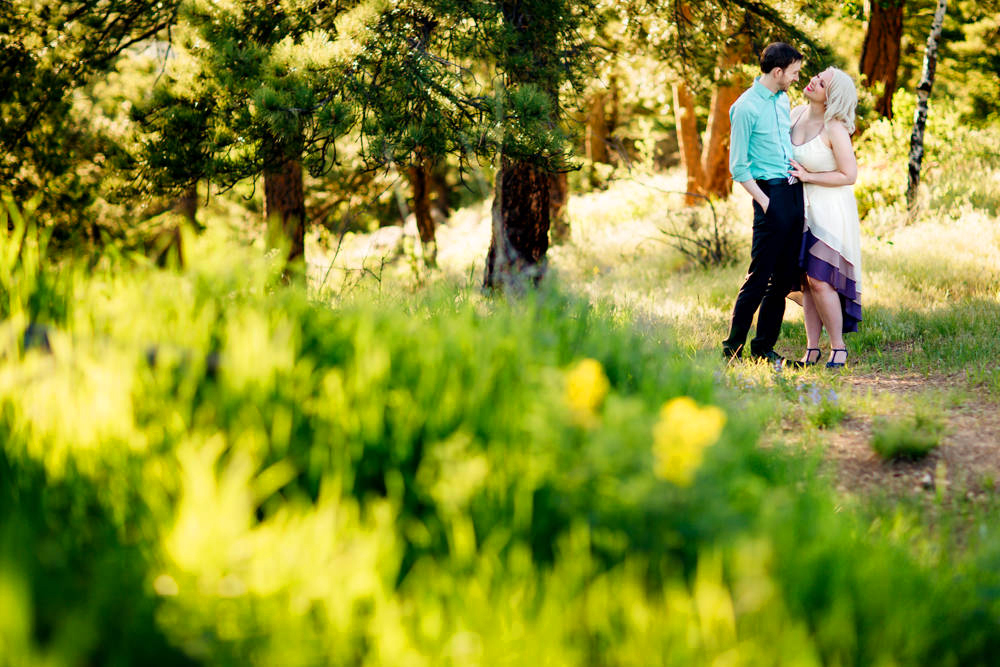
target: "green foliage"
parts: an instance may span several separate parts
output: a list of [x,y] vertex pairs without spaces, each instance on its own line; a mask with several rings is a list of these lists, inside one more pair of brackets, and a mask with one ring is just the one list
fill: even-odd
[[557,123],[560,86],[575,80],[587,49],[574,32],[584,18],[585,3],[537,3],[536,8],[501,2],[474,4],[437,0],[433,2],[281,3],[275,12],[258,12],[255,3],[190,3],[182,12],[177,51],[154,94],[137,103],[133,115],[143,131],[136,164],[147,192],[177,193],[203,177],[229,188],[242,179],[277,170],[289,160],[302,160],[320,190],[330,185],[335,195],[317,197],[326,226],[349,229],[359,215],[354,197],[360,194],[369,208],[394,199],[383,195],[408,166],[426,161],[440,166],[454,164],[463,172],[504,152],[509,158],[533,162],[552,170],[567,168],[566,136]]
[[829,429],[834,427],[843,421],[848,415],[848,411],[835,397],[824,397],[815,409],[809,416],[809,420],[818,428],[823,429]]
[[[692,664],[730,655],[750,663],[812,661],[982,662],[997,651],[996,603],[984,596],[996,577],[959,580],[840,511],[808,461],[755,443],[765,414],[717,391],[714,374],[669,343],[640,333],[612,314],[547,290],[521,302],[485,301],[469,293],[421,294],[403,301],[365,294],[335,307],[315,302],[301,288],[280,286],[280,262],[210,235],[189,241],[185,271],[157,271],[136,260],[110,256],[50,290],[75,305],[52,329],[50,353],[16,348],[24,320],[8,319],[0,343],[0,511],[18,539],[5,540],[3,583],[1,637],[16,661],[45,656],[55,664],[143,661],[145,655],[176,663],[166,644],[202,663],[462,664],[507,662]],[[691,424],[664,422],[661,405],[681,396],[725,409],[727,423],[686,486],[657,477],[653,442],[686,431]],[[3,283],[20,303],[53,268],[43,262],[25,279]],[[582,358],[593,359],[608,384],[567,372]],[[108,614],[128,616],[129,626],[101,624]]]
[[150,38],[173,21],[177,11],[178,1],[144,0],[140,1],[108,0],[100,3],[11,0],[0,3],[0,89],[5,90],[0,106],[0,178],[21,202],[44,189],[48,194],[42,205],[46,212],[44,222],[62,222],[61,234],[68,235],[74,230],[66,223],[77,222],[80,214],[98,198],[100,181],[93,173],[103,168],[105,157],[116,149],[92,118],[81,113],[75,95],[112,69],[118,57],[136,44]]
[[40,198],[33,199],[23,209],[17,205],[9,192],[2,192],[0,196],[0,230],[6,230],[0,237],[0,317],[22,322],[59,323],[65,321],[71,300],[71,294],[68,289],[72,279],[71,271],[61,273],[47,268],[47,248],[51,230],[39,230],[34,214]]
[[[150,556],[109,512],[104,491],[78,472],[72,472],[53,480],[37,462],[10,459],[7,447],[0,449],[0,569],[0,645],[3,665],[39,664],[184,665],[195,664],[178,649],[170,645],[154,618],[157,600],[147,581]],[[9,444],[21,437],[9,431],[6,422],[0,432]]]
[[[1000,156],[990,148],[998,142],[998,130],[994,127],[977,127],[964,122],[956,106],[949,100],[935,95],[931,101],[925,138],[925,163],[921,181],[929,195],[923,203],[926,208],[944,212],[957,210],[970,204],[993,215],[1000,209],[1000,195],[988,178],[968,179],[968,173],[984,174],[1000,166]],[[912,93],[900,88],[893,97],[894,120],[881,119],[869,126],[858,141],[857,150],[859,164],[868,167],[865,179],[860,179],[855,190],[862,219],[872,210],[902,206],[906,185],[906,167],[916,99]]]
[[[977,125],[997,116],[995,100],[1000,93],[998,78],[1000,71],[1000,4],[995,0],[958,0],[949,3],[940,41],[933,97],[951,100],[963,123]],[[910,1],[906,14],[903,58],[900,69],[900,79],[903,86],[912,89],[916,86],[921,75],[923,54],[936,3],[929,0]],[[907,42],[913,46],[906,49]]]
[[923,458],[940,444],[943,426],[938,420],[922,413],[917,413],[912,416],[892,420],[880,419],[874,426],[871,443],[872,449],[885,460],[896,459],[915,460]]
[[356,116],[363,119],[360,129],[366,165],[386,166],[394,162],[410,163],[423,156],[439,160],[448,155],[459,156],[461,168],[474,158],[492,160],[502,151],[509,159],[539,164],[551,171],[567,167],[566,136],[559,123],[562,89],[580,86],[591,47],[580,38],[579,29],[591,18],[587,15],[595,2],[521,2],[497,1],[478,3],[435,0],[386,5],[372,20],[350,83]]
[[154,94],[136,104],[134,116],[144,131],[144,148],[138,157],[146,180],[155,191],[184,188],[204,177],[230,187],[242,179],[277,170],[289,160],[302,160],[311,171],[322,172],[327,159],[327,151],[352,122],[343,100],[344,77],[348,64],[344,59],[344,49],[337,44],[336,21],[347,9],[324,2],[287,2],[264,7],[256,2],[215,3],[195,2],[183,4],[176,55]]
[[[138,220],[160,211],[196,180],[206,177],[223,189],[298,156],[315,178],[307,182],[310,212],[332,229],[386,223],[393,198],[380,196],[411,163],[427,158],[465,178],[503,150],[511,157],[562,170],[575,164],[569,146],[580,127],[573,110],[594,88],[614,90],[608,124],[617,124],[614,139],[629,162],[647,163],[670,130],[670,83],[683,75],[696,88],[699,118],[706,112],[712,88],[731,75],[754,70],[753,58],[767,40],[786,39],[805,49],[807,71],[854,57],[835,36],[861,27],[835,3],[686,3],[649,2],[466,2],[435,0],[270,3],[150,2],[55,3],[13,0],[0,4],[0,83],[7,93],[0,107],[0,172],[19,201],[45,189],[39,222],[56,228],[51,239],[58,245],[120,241]],[[984,125],[997,95],[996,3],[963,1],[950,5],[941,48],[935,98],[952,100],[958,125]],[[901,84],[918,75],[929,2],[922,0],[907,14]],[[860,190],[863,210],[895,200],[889,181]],[[969,196],[976,206],[993,210],[998,202],[985,183]],[[994,139],[988,134],[958,139],[982,145]],[[737,66],[720,60],[727,51],[739,54]],[[824,41],[840,46],[836,57],[821,47]],[[941,198],[957,201],[960,189],[954,188]],[[894,180],[899,169],[880,170]]]
[[[693,3],[678,3],[661,0],[631,0],[619,5],[625,25],[629,27],[642,50],[649,48],[655,51],[660,61],[669,64],[676,74],[699,91],[710,92],[720,78],[730,76],[744,65],[749,65],[752,72],[760,73],[755,61],[766,45],[777,40],[793,44],[805,57],[805,73],[816,72],[831,64],[834,59],[829,47],[815,38],[816,23],[812,16],[816,3],[786,3],[734,2],[727,0]],[[737,53],[739,62],[735,67],[725,57]]]

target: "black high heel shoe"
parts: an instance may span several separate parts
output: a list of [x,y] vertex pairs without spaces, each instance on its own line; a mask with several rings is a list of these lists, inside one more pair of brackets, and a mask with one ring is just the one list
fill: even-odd
[[[821,351],[819,348],[806,348],[806,356],[805,360],[797,360],[790,362],[792,367],[797,368],[803,368],[809,366],[816,365],[820,359]],[[815,359],[812,359],[812,353],[814,350],[817,354]]]
[[[846,348],[831,348],[831,360],[826,363],[826,368],[840,368],[845,367],[848,356],[848,352]],[[838,352],[844,352],[843,361],[836,361]]]

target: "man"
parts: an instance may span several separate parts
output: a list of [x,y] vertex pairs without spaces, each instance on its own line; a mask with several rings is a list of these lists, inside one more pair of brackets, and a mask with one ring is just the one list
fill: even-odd
[[759,308],[756,333],[750,344],[750,356],[772,362],[780,368],[785,360],[774,351],[783,318],[786,295],[798,286],[798,261],[804,216],[802,184],[790,176],[792,152],[790,133],[790,105],[786,91],[798,78],[803,56],[790,45],[778,42],[766,47],[759,58],[762,73],[731,107],[730,170],[732,177],[752,196],[754,213],[750,268],[736,299],[728,338],[723,343],[723,352],[727,359],[740,358],[755,313]]

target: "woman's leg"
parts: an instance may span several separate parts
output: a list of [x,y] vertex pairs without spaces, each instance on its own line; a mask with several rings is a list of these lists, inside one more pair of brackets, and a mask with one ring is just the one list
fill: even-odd
[[[819,348],[819,343],[823,328],[823,324],[819,315],[808,281],[803,286],[803,301],[804,319],[807,338],[807,348],[811,348],[815,349]],[[801,361],[806,362],[816,361],[814,359],[810,359],[807,352]]]
[[807,346],[811,348],[818,348],[823,328],[823,323],[817,308],[814,296],[808,284],[803,288],[803,303],[805,326],[807,337]]
[[[841,303],[839,295],[831,285],[820,280],[815,279],[810,276],[808,280],[811,298],[821,320],[826,329],[831,342],[831,348],[838,349],[845,348],[843,337],[843,314],[841,308]],[[831,352],[831,360],[833,357],[833,352]]]

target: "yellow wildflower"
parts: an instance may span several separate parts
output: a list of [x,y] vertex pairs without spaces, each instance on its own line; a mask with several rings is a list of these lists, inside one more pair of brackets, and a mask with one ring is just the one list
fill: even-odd
[[714,406],[699,406],[692,398],[684,396],[672,399],[662,406],[659,420],[653,430],[654,441],[653,448],[655,459],[655,474],[679,486],[689,486],[703,460],[704,449],[717,442],[727,418],[722,410]]
[[584,359],[575,364],[566,374],[566,394],[567,402],[574,412],[583,415],[590,415],[600,407],[609,389],[610,385],[600,362],[594,359]]

